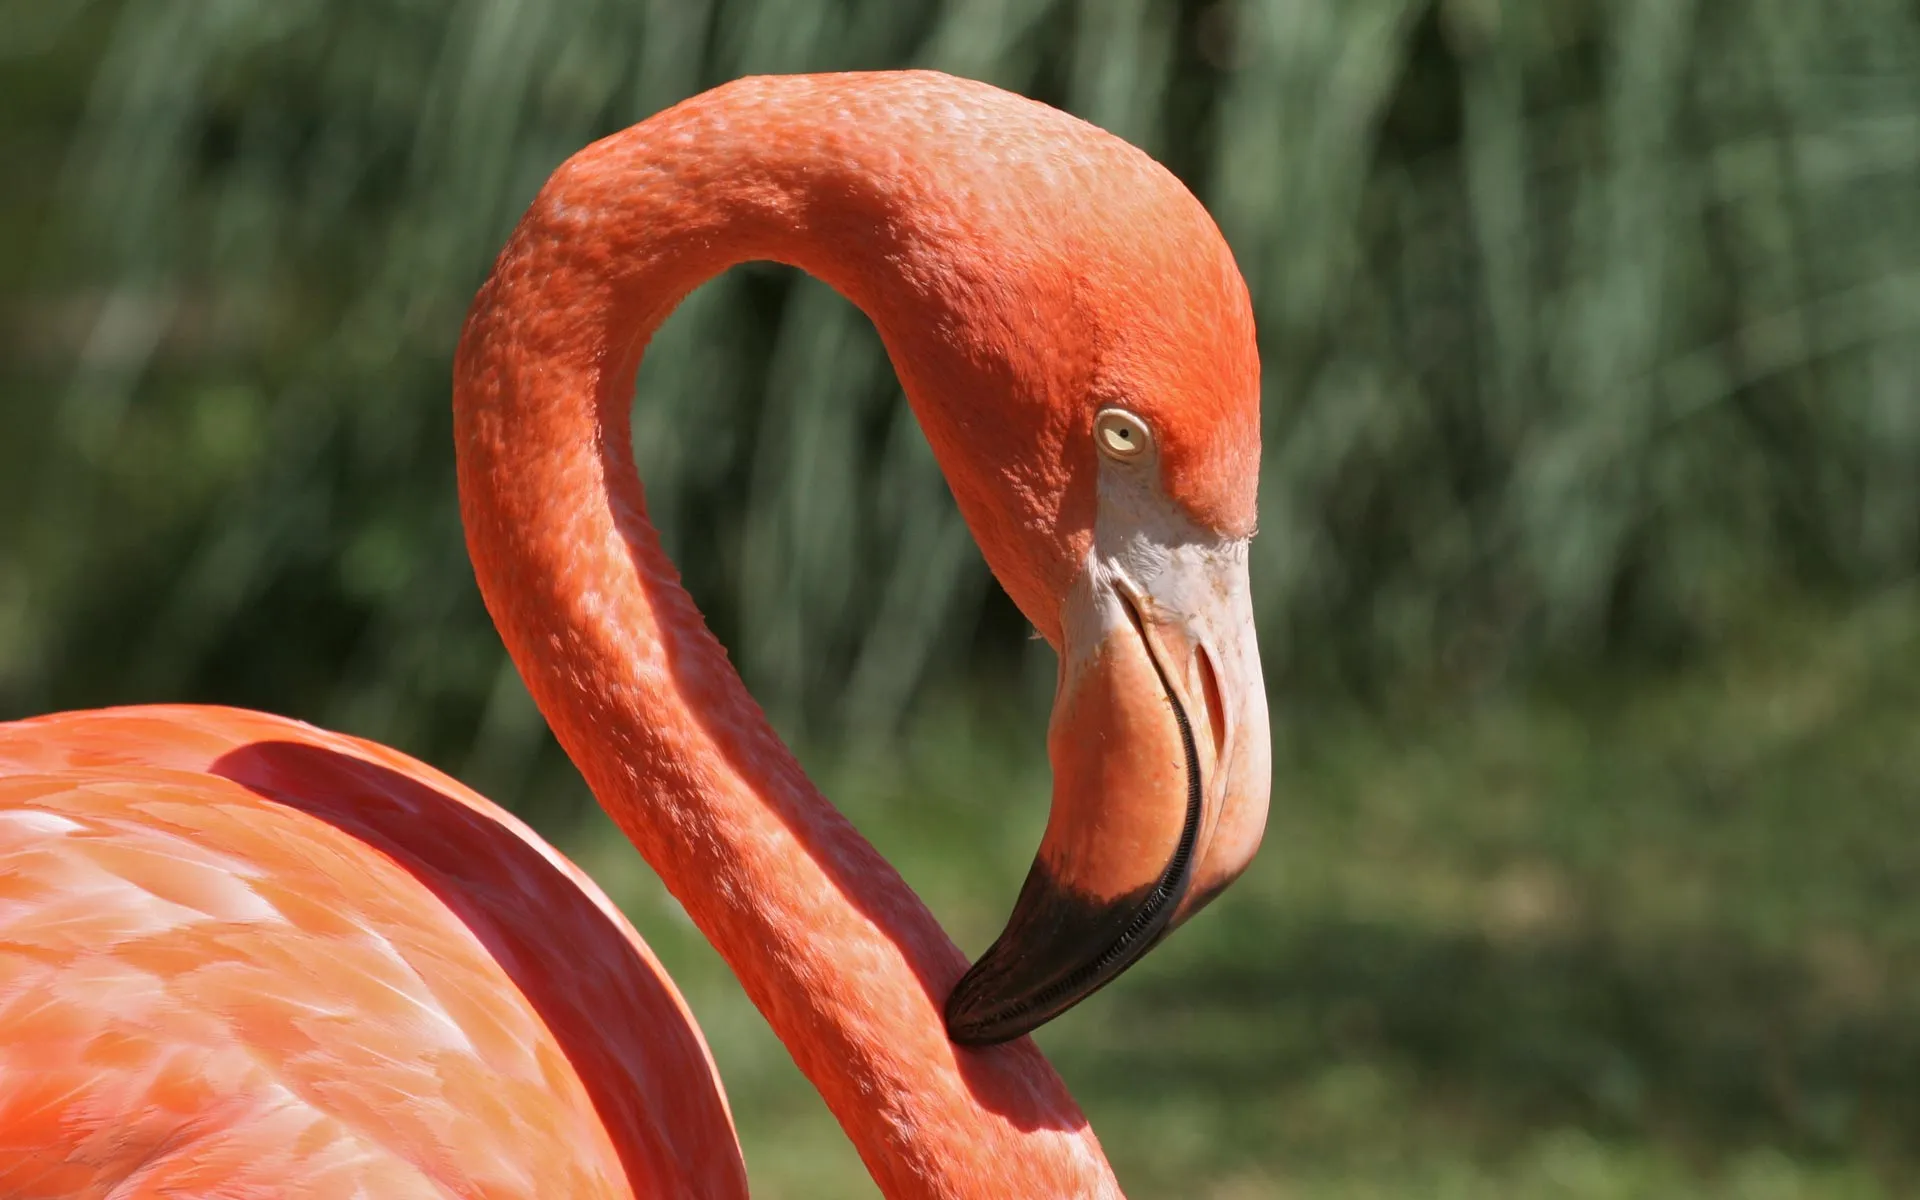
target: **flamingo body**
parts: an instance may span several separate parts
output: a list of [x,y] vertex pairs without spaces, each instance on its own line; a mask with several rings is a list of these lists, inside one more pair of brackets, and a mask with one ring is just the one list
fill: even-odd
[[641,939],[593,883],[510,814],[441,773],[393,750],[281,718],[228,709],[177,706],[74,712],[0,726],[0,1194],[18,1200],[107,1196],[587,1198],[744,1195],[744,1174],[726,1105],[704,1042],[673,984]]
[[[1259,376],[1250,301],[1223,237],[1179,181],[1136,149],[1068,115],[980,83],[914,72],[737,80],[575,154],[536,197],[471,308],[454,363],[454,439],[463,524],[482,597],[535,701],[599,800],[737,975],[891,1198],[1117,1197],[1098,1138],[1026,1032],[1105,985],[1240,873],[1258,846],[1268,804],[1268,732],[1246,571],[1258,464]],[[440,773],[384,748],[258,714],[178,706],[71,713],[0,727],[0,1196],[740,1196],[745,1180],[728,1110],[700,1033],[656,960],[593,884],[513,818]],[[835,286],[871,316],[985,559],[1062,659],[1048,746],[1055,768],[1052,818],[1004,933],[973,966],[891,866],[813,788],[707,630],[651,525],[630,450],[632,384],[648,337],[705,278],[749,258],[791,263]]]

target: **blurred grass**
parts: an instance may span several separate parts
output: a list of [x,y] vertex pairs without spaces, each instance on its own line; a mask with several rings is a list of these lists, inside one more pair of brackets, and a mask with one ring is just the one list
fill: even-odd
[[[237,698],[380,734],[455,765],[481,754],[505,789],[534,763],[487,747],[503,665],[458,553],[447,442],[446,367],[462,311],[513,221],[547,172],[576,147],[718,81],[751,72],[926,65],[977,75],[1068,107],[1158,153],[1215,211],[1254,290],[1267,370],[1263,530],[1253,560],[1267,657],[1300,686],[1371,702],[1411,685],[1470,691],[1634,653],[1662,661],[1708,650],[1755,593],[1849,594],[1911,577],[1920,537],[1920,18],[1907,0],[1572,0],[1541,6],[1494,0],[715,0],[320,4],[319,0],[0,1],[0,41],[16,47],[0,144],[9,156],[0,442],[0,711],[89,703],[104,693]],[[820,738],[886,738],[916,698],[989,670],[1037,709],[1051,671],[973,552],[867,322],[823,286],[768,267],[739,270],[695,294],[649,350],[634,434],[655,520],[757,695],[787,723]]]
[[[251,704],[371,735],[440,763],[531,817],[619,895],[686,987],[722,1061],[758,1188],[770,1195],[862,1195],[854,1155],[717,962],[591,806],[522,691],[475,596],[454,512],[446,376],[461,313],[517,214],[548,171],[578,146],[721,80],[755,72],[935,65],[1043,97],[1146,146],[1198,191],[1222,224],[1253,288],[1266,362],[1266,451],[1254,581],[1279,737],[1274,822],[1256,871],[1122,983],[1042,1033],[1137,1196],[1892,1196],[1914,1191],[1920,1080],[1916,802],[1920,605],[1920,16],[1909,0],[1236,0],[364,0],[0,0],[0,715],[167,698]],[[653,513],[702,607],[784,732],[971,951],[985,946],[1026,868],[1047,787],[1039,737],[1053,667],[979,563],[866,321],[824,286],[754,266],[701,288],[661,330],[641,372],[634,438]]]
[[[1542,692],[1386,723],[1347,716],[1297,721],[1279,748],[1269,842],[1246,878],[1121,982],[1041,1032],[1040,1040],[1084,1105],[1131,1195],[1138,1197],[1721,1197],[1759,1200],[1894,1197],[1920,1186],[1920,919],[1912,882],[1920,872],[1920,612],[1904,590],[1840,616],[1801,612],[1748,635],[1737,654],[1652,681],[1638,671],[1603,688]],[[883,757],[808,756],[817,777],[922,893],[965,948],[976,953],[993,937],[1043,820],[1046,774],[1038,730],[996,725],[963,703],[927,714]],[[728,1084],[758,1195],[872,1195],[855,1155],[725,971],[625,844],[589,828],[571,842],[583,865],[631,910],[700,1013]]]

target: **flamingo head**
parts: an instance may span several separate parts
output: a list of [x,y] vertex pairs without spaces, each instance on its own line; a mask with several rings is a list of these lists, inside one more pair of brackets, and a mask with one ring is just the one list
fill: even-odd
[[[959,193],[965,202],[932,214],[945,240],[974,248],[920,270],[921,295],[938,295],[940,318],[887,334],[917,410],[968,523],[999,580],[1060,657],[1048,743],[1054,778],[1050,822],[1004,932],[956,985],[945,1004],[948,1033],[958,1044],[991,1045],[1029,1032],[1109,982],[1245,870],[1262,837],[1271,778],[1268,716],[1247,577],[1259,457],[1259,367],[1248,293],[1223,239],[1203,208],[1172,175],[1126,144],[1073,121],[1074,152],[1021,168],[1004,150]],[[914,265],[911,243],[898,260]]]

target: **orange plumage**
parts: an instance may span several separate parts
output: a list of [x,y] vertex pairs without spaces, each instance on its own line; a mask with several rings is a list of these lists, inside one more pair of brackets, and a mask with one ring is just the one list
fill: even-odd
[[280,718],[228,709],[160,706],[64,714],[0,726],[0,1196],[24,1199],[117,1195],[590,1197],[745,1194],[744,1176],[713,1065],[680,996],[646,946],[593,884],[516,819],[451,779],[397,752]]
[[[470,315],[455,365],[455,425],[463,517],[481,591],[530,690],[597,796],[720,950],[891,1196],[1014,1197],[1118,1194],[1087,1122],[1024,1031],[1101,986],[1238,873],[1257,844],[1266,806],[1266,719],[1244,580],[1258,453],[1258,370],[1246,293],[1219,233],[1185,188],[1136,150],[1068,116],[977,83],[907,73],[746,80],[712,91],[585,150],[555,173],[504,251]],[[728,1197],[746,1190],[730,1115],[698,1028],[654,957],[594,884],[505,811],[398,752],[275,717],[215,708],[151,707],[62,714],[0,726],[0,1196]],[[627,408],[641,351],[660,319],[701,280],[747,257],[792,262],[840,288],[873,317],[989,564],[1063,656],[1062,695],[1054,732],[1076,762],[1010,929],[975,975],[919,900],[811,785],[747,694],[660,550],[628,452]],[[1116,457],[1093,441],[1095,414],[1118,406],[1147,443]]]

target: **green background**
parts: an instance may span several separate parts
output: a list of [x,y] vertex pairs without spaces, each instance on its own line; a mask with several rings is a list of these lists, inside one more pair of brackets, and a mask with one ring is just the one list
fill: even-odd
[[[0,716],[165,698],[255,705],[378,738],[447,767],[530,819],[610,888],[684,985],[725,1073],[758,1194],[870,1195],[854,1155],[711,952],[587,798],[508,667],[475,593],[453,505],[447,369],[464,307],[532,191],[571,150],[739,74],[922,65],[986,79],[1066,107],[1150,149],[1209,203],[1254,290],[1265,360],[1265,462],[1254,578],[1276,730],[1275,807],[1263,856],[1237,888],[1133,973],[1041,1034],[1136,1197],[1892,1197],[1920,1181],[1920,608],[1920,10],[1909,0],[729,0],[0,0]],[[772,267],[743,267],[702,289],[667,323],[642,369],[634,442],[655,518],[715,629],[809,767],[974,953],[997,931],[1045,819],[1043,729],[1054,664],[983,570],[866,320],[823,286]]]

